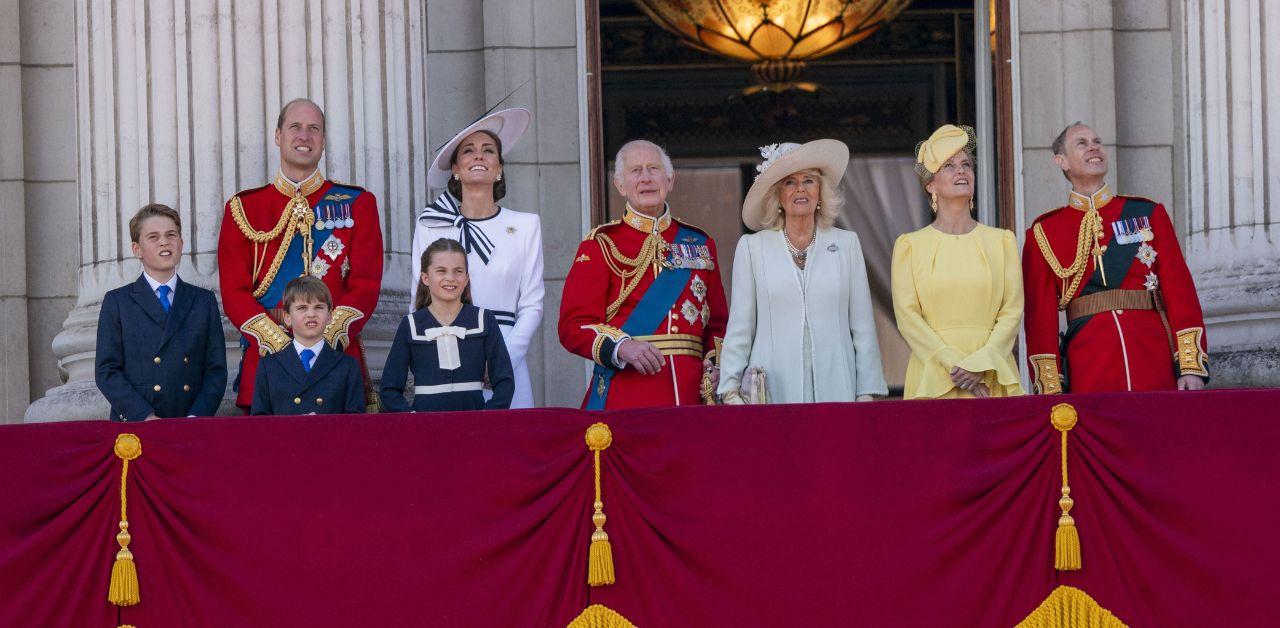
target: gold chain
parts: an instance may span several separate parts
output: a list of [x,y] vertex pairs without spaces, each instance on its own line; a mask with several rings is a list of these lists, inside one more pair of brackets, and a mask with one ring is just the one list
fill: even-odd
[[233,196],[231,203],[232,216],[236,224],[246,238],[256,243],[266,243],[274,240],[289,227],[289,223],[293,216],[292,212],[287,211],[283,212],[277,225],[269,232],[263,232],[253,229],[246,219],[241,201],[238,196]]
[[[650,232],[646,238],[636,258],[627,257],[620,252],[611,238],[604,234],[598,234],[594,237],[602,250],[607,265],[613,273],[622,278],[625,282],[618,296],[606,309],[606,322],[614,317],[624,301],[637,287],[646,269],[657,263],[660,252],[665,248],[666,244],[657,234]],[[622,266],[631,267],[624,270]]]
[[1065,268],[1060,264],[1045,235],[1041,223],[1036,223],[1032,229],[1038,246],[1044,258],[1059,279],[1071,279],[1068,289],[1059,295],[1058,309],[1063,310],[1073,297],[1084,277],[1088,262],[1091,236],[1092,235],[1093,256],[1100,256],[1105,247],[1099,247],[1099,241],[1103,234],[1101,217],[1096,209],[1088,209],[1082,219],[1077,237],[1077,245],[1074,259],[1071,265]]

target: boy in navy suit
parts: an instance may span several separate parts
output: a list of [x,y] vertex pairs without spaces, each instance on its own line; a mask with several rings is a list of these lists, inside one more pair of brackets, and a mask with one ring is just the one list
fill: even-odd
[[262,357],[256,374],[250,414],[320,414],[363,413],[365,409],[364,382],[360,367],[354,358],[326,344],[324,333],[332,318],[333,301],[328,288],[320,279],[306,275],[293,279],[286,285],[282,299],[283,323],[293,331],[292,346]]
[[109,418],[114,421],[139,421],[161,417],[214,416],[225,391],[227,378],[225,344],[218,304],[212,291],[183,282],[175,273],[183,251],[180,216],[172,207],[152,203],[140,209],[129,222],[133,254],[140,259],[144,270],[135,282],[105,293],[97,329],[96,356],[96,384],[111,406]]

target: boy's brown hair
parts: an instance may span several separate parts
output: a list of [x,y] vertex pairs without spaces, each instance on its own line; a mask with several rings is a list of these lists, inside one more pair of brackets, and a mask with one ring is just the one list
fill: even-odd
[[332,310],[333,304],[331,294],[328,288],[321,279],[308,275],[304,275],[287,282],[281,304],[284,311],[288,312],[292,304],[299,301],[312,301],[323,302]]
[[141,236],[141,227],[143,222],[147,219],[154,217],[163,217],[168,218],[174,222],[179,232],[181,232],[181,218],[177,211],[166,205],[153,203],[145,206],[136,212],[129,222],[129,230],[132,243],[138,243]]

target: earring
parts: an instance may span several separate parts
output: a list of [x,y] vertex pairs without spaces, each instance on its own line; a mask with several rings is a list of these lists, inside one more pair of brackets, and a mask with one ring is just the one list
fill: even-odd
[[503,176],[501,172],[499,172],[496,177],[496,181],[498,182],[502,181]]
[[779,206],[777,210],[777,213],[781,215],[782,214],[784,213],[784,210],[782,206]]
[[969,208],[970,212],[973,212],[975,207],[974,201],[971,196],[971,198],[969,202]]
[[938,205],[937,198],[938,198],[936,193],[931,193],[931,199],[930,206],[934,214],[938,213]]
[[822,205],[820,201],[819,203],[817,203],[815,207],[815,211],[821,211],[822,207]]
[[453,179],[456,181],[460,181],[460,176],[456,173],[453,174]]

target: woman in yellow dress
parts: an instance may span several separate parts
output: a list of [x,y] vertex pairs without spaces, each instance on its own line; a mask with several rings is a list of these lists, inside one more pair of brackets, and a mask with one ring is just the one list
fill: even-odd
[[1024,305],[1020,260],[1013,232],[980,224],[971,215],[976,184],[974,164],[975,134],[971,127],[944,125],[917,146],[916,170],[927,193],[936,219],[923,229],[900,236],[895,243],[892,265],[892,295],[898,328],[912,350],[905,377],[904,398],[1000,397],[1024,394],[1013,353]]

